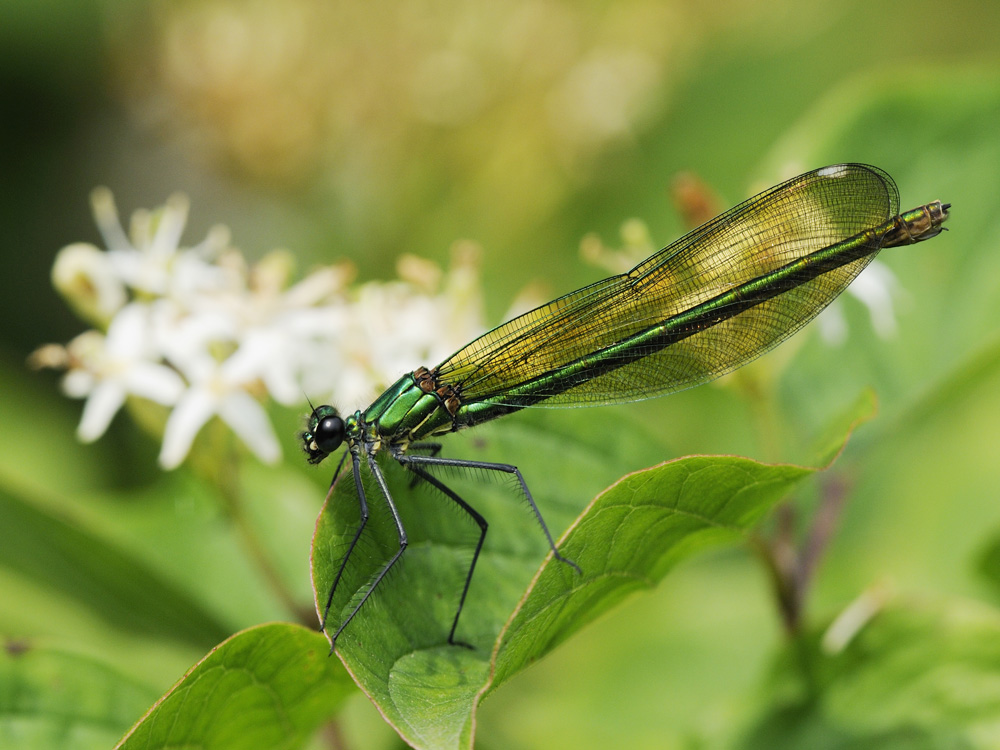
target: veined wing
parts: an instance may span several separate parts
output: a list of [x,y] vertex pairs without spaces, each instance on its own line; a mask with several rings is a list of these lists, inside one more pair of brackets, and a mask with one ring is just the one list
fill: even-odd
[[[724,213],[645,260],[628,273],[599,281],[507,322],[464,347],[436,369],[439,380],[459,388],[464,401],[524,404],[520,397],[506,395],[511,391],[530,389],[533,403],[550,407],[637,400],[687,388],[727,373],[770,349],[806,324],[852,281],[879,249],[879,238],[874,239],[869,253],[663,348],[628,351],[616,367],[611,351],[635,335],[795,260],[879,226],[899,213],[898,192],[890,176],[876,168],[853,163],[817,169],[771,188]],[[606,350],[611,356],[599,374],[569,386],[552,376],[586,356]]]

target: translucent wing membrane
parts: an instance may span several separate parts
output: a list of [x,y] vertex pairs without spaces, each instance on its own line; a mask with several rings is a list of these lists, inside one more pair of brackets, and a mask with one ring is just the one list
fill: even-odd
[[[898,190],[889,175],[866,165],[846,164],[816,170],[783,183],[735,207],[663,249],[626,274],[605,279],[513,319],[467,345],[437,368],[438,379],[459,389],[464,402],[482,401],[520,405],[566,406],[638,400],[687,388],[732,371],[781,342],[811,320],[855,278],[879,249],[882,235],[872,231],[899,214]],[[697,331],[667,344],[643,333],[669,328],[677,316],[795,261],[868,231],[855,259],[800,283],[793,281],[778,295],[731,315],[725,311],[726,300],[718,300],[718,318],[700,322]],[[581,360],[593,361],[600,360],[600,367],[579,368]],[[581,377],[559,378],[572,367]]]

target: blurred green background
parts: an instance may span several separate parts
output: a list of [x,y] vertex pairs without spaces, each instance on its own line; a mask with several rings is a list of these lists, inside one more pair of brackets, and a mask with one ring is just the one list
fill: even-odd
[[[674,175],[687,169],[703,180],[727,207],[789,175],[841,160],[873,163],[897,178],[904,209],[939,198],[954,204],[949,234],[881,257],[899,279],[896,336],[880,340],[856,299],[842,306],[851,330],[845,344],[830,348],[812,331],[755,365],[742,380],[639,405],[593,410],[594,420],[635,420],[657,437],[634,467],[692,452],[741,453],[765,460],[801,460],[801,446],[869,385],[879,397],[881,414],[858,433],[834,471],[850,490],[847,506],[809,601],[808,620],[818,628],[873,584],[942,613],[957,600],[998,604],[1000,442],[1000,5],[990,2],[685,2],[325,3],[320,0],[264,1],[16,3],[0,2],[0,121],[2,129],[3,308],[0,566],[0,633],[115,665],[135,691],[109,735],[113,739],[213,644],[237,628],[289,616],[256,585],[212,504],[181,471],[164,479],[155,465],[156,447],[122,415],[93,447],[72,440],[80,406],[60,396],[55,375],[27,372],[25,356],[42,343],[67,340],[84,329],[52,289],[48,275],[57,249],[74,241],[98,241],[87,197],[96,184],[111,187],[123,216],[184,190],[193,204],[185,242],[196,243],[215,222],[231,227],[235,244],[253,258],[279,246],[292,249],[303,268],[347,257],[363,279],[391,278],[397,255],[408,251],[446,264],[450,245],[463,238],[481,243],[488,320],[495,324],[519,290],[536,281],[554,296],[602,276],[578,258],[579,240],[591,231],[616,246],[621,223],[638,216],[662,246],[687,229],[669,196]],[[765,572],[747,551],[729,551],[687,563],[652,594],[632,599],[487,701],[479,717],[480,747],[715,747],[739,740],[783,635]],[[253,509],[272,526],[291,580],[308,603],[308,543],[323,492],[296,467],[296,414],[280,414],[287,468],[258,472],[261,502]],[[393,747],[397,741],[361,696],[351,703],[339,729],[347,747]],[[568,424],[557,411],[536,416],[557,433]]]

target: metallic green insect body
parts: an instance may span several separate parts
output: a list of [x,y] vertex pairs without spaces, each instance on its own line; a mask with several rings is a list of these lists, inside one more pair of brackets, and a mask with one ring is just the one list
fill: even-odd
[[318,463],[346,442],[353,470],[362,517],[331,587],[322,621],[324,629],[337,586],[368,520],[367,497],[361,481],[362,463],[371,472],[395,520],[400,545],[331,637],[331,646],[407,547],[406,533],[375,456],[384,450],[414,475],[436,487],[473,518],[481,531],[447,641],[455,645],[455,631],[487,529],[486,519],[430,472],[441,467],[462,467],[514,474],[557,559],[577,567],[560,555],[519,470],[513,465],[451,459],[437,455],[441,445],[425,441],[528,407],[607,404],[650,398],[704,383],[750,362],[800,329],[841,293],[882,248],[915,243],[940,234],[950,206],[936,201],[900,214],[897,187],[885,172],[867,165],[842,164],[811,171],[763,192],[699,227],[625,273],[592,284],[518,317],[479,337],[433,369],[422,367],[403,376],[366,409],[343,418],[330,406],[318,406],[311,415],[302,440],[310,462]]

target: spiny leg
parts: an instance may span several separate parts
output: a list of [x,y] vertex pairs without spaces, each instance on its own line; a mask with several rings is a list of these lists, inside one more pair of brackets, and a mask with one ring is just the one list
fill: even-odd
[[[404,527],[383,475],[373,455],[369,454],[367,458],[370,469],[391,512],[396,526],[399,540],[399,549],[383,567],[361,599],[331,638],[331,653],[334,649],[338,637],[359,611],[406,549],[408,542]],[[354,460],[356,476],[360,476],[358,456],[354,456]],[[363,496],[363,488],[358,479],[358,486],[359,496]]]
[[[434,457],[439,455],[443,447],[441,443],[426,441],[411,443],[407,449],[413,453],[422,453]],[[409,484],[411,490],[417,485],[419,476],[414,472]]]
[[451,467],[501,472],[514,475],[520,484],[522,491],[543,531],[555,559],[569,565],[582,574],[581,570],[577,564],[559,553],[552,537],[519,469],[515,465],[459,459],[452,459],[433,456],[416,456],[394,452],[395,458],[410,469],[417,465]]
[[410,443],[407,449],[410,453],[421,453],[426,452],[429,456],[434,457],[439,455],[443,447],[441,443],[438,442],[423,441],[419,442]]
[[[367,523],[369,516],[367,504],[360,473],[360,461],[357,455],[352,454],[352,462],[357,496],[360,508],[360,523],[346,552],[331,586],[321,622],[321,631],[325,632],[327,620],[335,592],[346,566]],[[331,491],[347,456],[346,452],[337,467],[331,487]]]
[[[458,645],[468,648],[473,648],[470,644],[455,641],[454,637],[459,619],[471,584],[476,564],[485,540],[488,528],[488,523],[484,517],[450,488],[435,477],[419,467],[403,460],[404,466],[422,479],[438,489],[462,508],[476,522],[480,529],[480,535],[466,577],[458,606],[448,637],[448,644]],[[403,455],[403,459],[409,458]]]

